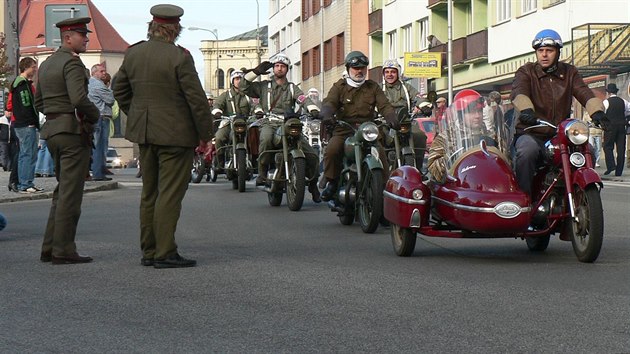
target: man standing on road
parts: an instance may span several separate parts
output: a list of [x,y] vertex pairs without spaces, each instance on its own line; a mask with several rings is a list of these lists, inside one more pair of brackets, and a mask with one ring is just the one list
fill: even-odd
[[[630,103],[622,98],[617,96],[618,89],[615,83],[607,84],[606,90],[608,98],[603,102],[609,122],[605,127],[604,136],[604,147],[606,167],[605,176],[615,171],[615,176],[621,176],[624,168],[626,148],[626,124],[628,119],[630,119]],[[616,147],[617,156],[615,157],[613,151]]]
[[94,148],[92,152],[92,162],[91,166],[92,172],[92,177],[94,181],[107,181],[113,179],[105,175],[106,169],[106,154],[108,147],[110,124],[112,116],[112,107],[114,103],[114,98],[112,90],[106,86],[102,80],[106,73],[105,67],[100,64],[95,64],[91,69],[92,76],[89,80],[88,90],[89,90],[88,98],[96,105],[100,112],[100,118],[94,128]]
[[182,8],[174,5],[163,4],[153,6],[150,11],[153,18],[148,25],[148,41],[142,41],[131,46],[127,51],[121,67],[114,80],[114,95],[121,109],[128,117],[125,138],[139,144],[143,186],[140,207],[141,247],[143,254],[140,264],[157,268],[195,267],[197,261],[180,256],[175,241],[175,233],[184,197],[188,186],[195,147],[199,145],[200,140],[206,142],[211,139],[212,119],[210,109],[189,51],[174,44],[181,32],[180,18],[184,12]]
[[85,178],[87,174],[92,142],[92,127],[99,119],[99,110],[88,98],[88,79],[87,70],[78,54],[85,52],[89,40],[87,34],[91,32],[86,26],[92,19],[88,17],[66,19],[56,24],[61,33],[61,47],[41,64],[35,97],[36,108],[45,114],[47,119],[41,130],[42,139],[46,139],[55,164],[56,176],[58,183],[53,193],[53,198],[41,253],[40,261],[56,264],[81,263],[92,262],[92,257],[78,255],[76,249],[75,238],[78,221],[80,217]]

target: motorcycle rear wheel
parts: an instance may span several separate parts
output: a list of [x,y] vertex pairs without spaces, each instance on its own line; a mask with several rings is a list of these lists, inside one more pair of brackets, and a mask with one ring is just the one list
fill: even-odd
[[305,158],[300,158],[294,159],[289,155],[289,175],[287,179],[286,194],[287,192],[287,202],[288,206],[291,211],[299,211],[303,204],[304,199],[306,178],[305,177]]
[[603,242],[604,220],[601,196],[599,191],[596,186],[592,185],[584,189],[574,186],[574,190],[573,197],[577,221],[568,220],[564,223],[570,236],[574,252],[580,262],[593,263],[598,257]]
[[411,255],[414,251],[417,238],[416,233],[412,229],[408,228],[404,228],[396,224],[391,224],[391,238],[394,251],[399,256],[403,257],[407,257]]
[[240,149],[236,151],[237,174],[238,188],[238,192],[245,192],[246,187],[245,185],[247,178],[247,169],[246,154],[246,150]]
[[364,233],[374,233],[378,227],[383,211],[383,171],[378,169],[372,170],[368,169],[367,164],[363,164],[362,169],[366,171],[363,186],[360,187],[364,194],[357,196],[359,222]]
[[191,182],[196,184],[201,182],[202,181],[205,168],[203,157],[197,154],[194,156],[193,163],[193,167],[191,171]]

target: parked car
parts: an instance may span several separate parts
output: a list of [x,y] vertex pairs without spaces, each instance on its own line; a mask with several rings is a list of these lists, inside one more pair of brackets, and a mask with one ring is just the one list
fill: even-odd
[[127,167],[125,163],[121,160],[121,155],[118,154],[115,148],[109,147],[106,156],[106,167],[109,168],[125,168]]

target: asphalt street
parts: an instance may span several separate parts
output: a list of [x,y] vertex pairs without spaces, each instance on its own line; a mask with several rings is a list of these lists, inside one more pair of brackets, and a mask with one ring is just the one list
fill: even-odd
[[96,258],[91,264],[55,266],[38,262],[39,249],[51,200],[47,199],[20,199],[0,204],[9,224],[0,234],[0,329],[0,352],[84,353],[89,352],[270,352],[498,352],[619,353],[630,352],[630,240],[627,233],[629,228],[630,182],[606,180],[602,193],[606,218],[604,247],[596,264],[578,263],[570,244],[553,237],[547,252],[530,254],[523,240],[460,240],[420,237],[413,257],[403,258],[394,255],[388,228],[379,228],[374,235],[363,234],[358,225],[343,226],[325,205],[307,201],[300,212],[290,212],[285,204],[270,208],[265,195],[248,182],[246,193],[235,192],[227,180],[189,185],[176,235],[181,254],[198,260],[196,268],[159,270],[140,266],[138,209],[141,183],[133,170],[117,170],[113,182],[88,182],[77,237],[78,251]]

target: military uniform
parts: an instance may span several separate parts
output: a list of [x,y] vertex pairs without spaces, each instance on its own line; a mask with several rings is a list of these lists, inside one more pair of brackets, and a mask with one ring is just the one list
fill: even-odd
[[[374,120],[376,107],[387,120],[392,119],[395,115],[394,109],[377,83],[371,80],[366,80],[360,87],[356,88],[347,84],[346,79],[339,79],[331,88],[322,105],[322,115],[325,117],[336,113],[336,119],[344,121],[357,127],[362,123]],[[343,155],[343,150],[345,139],[354,133],[349,127],[336,126],[332,136],[329,140],[324,157],[324,175],[329,182],[337,179],[341,171]],[[385,171],[388,171],[388,165],[383,148],[379,146],[379,154]]]
[[[384,83],[383,90],[390,102],[395,109],[402,108],[406,108],[411,115],[415,98],[418,94],[418,91],[412,86],[399,80],[398,80],[393,84]],[[423,159],[426,147],[427,136],[420,128],[416,120],[412,120],[411,131],[416,157],[416,167],[421,170],[423,163]]]
[[[253,104],[248,96],[232,87],[227,91],[223,93],[215,100],[214,100],[212,112],[213,115],[220,113],[224,116],[240,116],[246,119],[253,112]],[[229,124],[217,129],[215,136],[216,148],[218,149],[226,145],[229,139],[230,131],[230,126]]]
[[[127,50],[122,64],[115,78],[113,90],[121,110],[128,115],[125,139],[139,144],[143,186],[140,207],[142,265],[159,265],[174,257],[179,257],[174,235],[181,210],[181,205],[188,186],[195,147],[202,141],[207,141],[211,138],[212,120],[209,106],[191,55],[187,50],[164,39],[153,37],[148,40],[134,44]],[[171,5],[156,5],[150,10],[154,16],[153,23],[176,23],[184,12],[181,8]],[[194,260],[187,264],[177,266],[193,266]]]
[[[302,90],[294,84],[289,82],[279,84],[274,80],[254,81],[257,75],[250,71],[240,83],[240,90],[249,96],[260,99],[260,105],[263,110],[268,113],[272,113],[283,116],[288,112],[294,112],[295,104],[299,97],[304,95]],[[260,132],[258,167],[259,175],[266,176],[269,166],[273,160],[272,154],[263,154],[263,152],[274,148],[273,143],[273,136],[280,123],[265,122],[262,126]],[[313,177],[315,181],[319,175],[319,158],[313,147],[303,137],[302,142],[302,150],[304,151],[306,159],[306,173],[307,177]],[[307,96],[302,104],[310,111],[319,111],[317,107],[312,102]]]
[[[38,110],[46,115],[47,119],[41,130],[41,138],[47,140],[48,147],[55,164],[56,178],[58,182],[53,193],[53,198],[42,246],[42,261],[61,259],[61,263],[80,263],[92,260],[88,257],[77,258],[76,245],[74,241],[81,208],[85,178],[88,172],[91,149],[91,137],[92,125],[98,121],[100,113],[98,109],[88,98],[88,85],[89,77],[85,66],[73,48],[62,46],[41,64],[38,76],[35,98],[35,104]],[[63,31],[88,32],[86,24],[90,22],[90,18],[74,18],[56,24]]]

